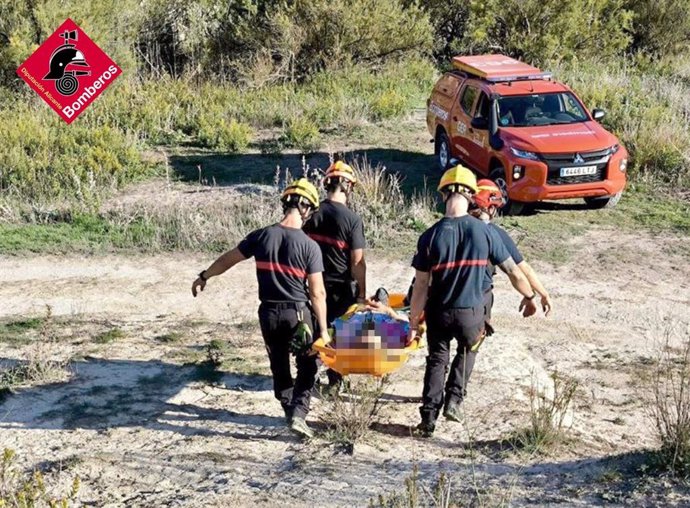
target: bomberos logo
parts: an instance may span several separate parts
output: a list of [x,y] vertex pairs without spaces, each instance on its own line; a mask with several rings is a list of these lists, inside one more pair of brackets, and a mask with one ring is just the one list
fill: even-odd
[[18,68],[17,72],[68,124],[77,118],[109,85],[123,71],[69,18]]

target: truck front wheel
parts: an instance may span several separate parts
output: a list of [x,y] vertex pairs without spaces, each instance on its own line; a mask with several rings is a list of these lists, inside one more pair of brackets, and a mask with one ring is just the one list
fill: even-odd
[[589,209],[596,209],[611,208],[615,207],[620,200],[622,196],[623,190],[611,196],[603,197],[592,197],[584,198],[584,199]]
[[523,211],[525,204],[517,201],[511,200],[508,195],[508,188],[506,176],[504,168],[501,165],[493,167],[490,173],[490,179],[494,181],[501,190],[505,204],[500,211],[501,215],[519,215]]
[[445,132],[442,131],[436,139],[436,152],[438,164],[441,171],[445,171],[449,165],[451,156],[449,140]]

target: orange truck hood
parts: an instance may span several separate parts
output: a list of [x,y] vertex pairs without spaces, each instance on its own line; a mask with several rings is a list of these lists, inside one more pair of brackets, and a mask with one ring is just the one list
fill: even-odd
[[500,129],[501,136],[507,145],[523,150],[540,153],[584,152],[605,149],[617,143],[617,139],[594,121],[563,125],[557,125],[526,127],[504,127]]

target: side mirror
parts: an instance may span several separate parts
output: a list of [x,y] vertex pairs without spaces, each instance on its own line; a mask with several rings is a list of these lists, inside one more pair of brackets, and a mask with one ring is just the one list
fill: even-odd
[[471,126],[476,129],[483,130],[488,130],[489,124],[488,119],[483,117],[476,117],[471,120]]
[[598,121],[602,119],[605,115],[606,114],[604,110],[600,109],[595,109],[592,111],[592,115],[594,119],[594,120]]
[[495,150],[499,151],[503,148],[504,144],[504,142],[500,136],[501,135],[497,132],[496,134],[493,134],[489,136],[489,145]]

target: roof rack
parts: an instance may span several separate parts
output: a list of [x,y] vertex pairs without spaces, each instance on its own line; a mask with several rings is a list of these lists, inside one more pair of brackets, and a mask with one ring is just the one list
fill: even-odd
[[452,59],[453,67],[470,75],[495,83],[523,80],[529,80],[550,79],[552,74],[548,72],[544,72],[537,68],[515,59],[499,54],[494,54],[490,55],[466,56],[457,56]]

